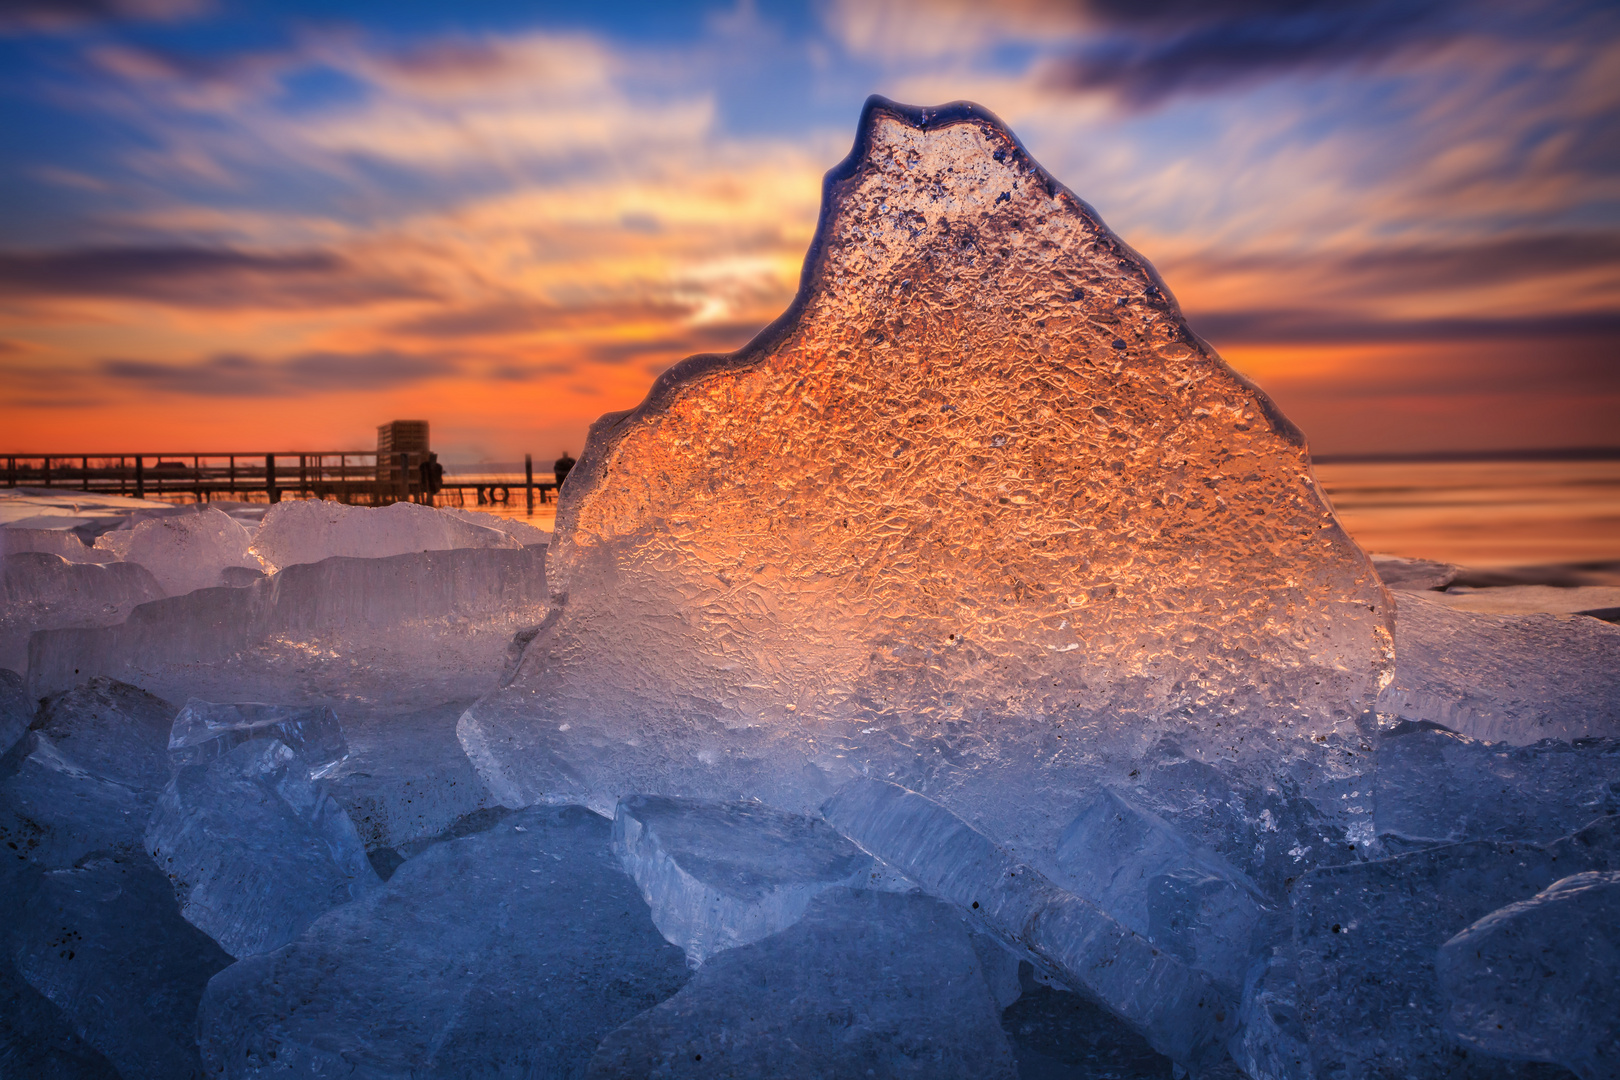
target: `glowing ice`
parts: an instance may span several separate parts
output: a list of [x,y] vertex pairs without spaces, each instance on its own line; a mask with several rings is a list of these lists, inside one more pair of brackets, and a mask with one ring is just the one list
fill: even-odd
[[25,672],[30,635],[37,630],[70,627],[95,627],[113,625],[125,619],[135,606],[163,595],[163,588],[147,569],[131,563],[73,563],[58,555],[45,552],[29,551],[0,557],[0,668]]
[[144,520],[135,525],[122,549],[122,560],[146,567],[158,581],[166,595],[178,595],[226,583],[223,575],[228,569],[239,568],[259,573],[265,569],[262,561],[248,552],[252,536],[242,524],[217,508],[203,507],[192,513],[178,514]]
[[1369,561],[1340,528],[1314,482],[1301,435],[1190,331],[1156,273],[1038,165],[999,122],[974,105],[918,110],[873,99],[850,158],[828,175],[820,225],[794,306],[739,353],[690,358],[663,375],[639,408],[598,422],[562,499],[549,567],[556,620],[534,640],[510,690],[468,712],[461,738],[494,791],[512,805],[570,799],[606,810],[628,791],[761,799],[806,811],[864,764],[945,801],[1002,840],[1036,851],[1066,822],[1030,812],[1031,802],[1092,796],[1098,771],[1173,731],[1191,753],[1316,765],[1367,716],[1389,666],[1389,600]]

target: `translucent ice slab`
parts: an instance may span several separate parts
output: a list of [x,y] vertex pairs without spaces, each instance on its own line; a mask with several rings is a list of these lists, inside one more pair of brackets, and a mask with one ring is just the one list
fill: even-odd
[[31,986],[61,1009],[77,1033],[105,1057],[125,1077],[201,1078],[194,1017],[207,980],[231,962],[215,943],[178,916],[169,882],[143,857],[129,860],[93,859],[78,867],[50,871],[22,910],[14,912],[17,968]]
[[1201,1069],[1218,1064],[1227,1057],[1224,1042],[1236,1025],[1236,1004],[1210,977],[1155,947],[1088,900],[1064,891],[937,804],[913,792],[877,780],[861,780],[849,784],[823,807],[828,823],[931,894],[953,902],[1004,941],[1045,961],[1066,983],[1094,997],[1144,1035],[1153,1048],[1185,1066]]
[[614,847],[650,906],[653,920],[667,940],[683,948],[692,967],[700,966],[711,954],[764,938],[797,922],[812,899],[829,888],[854,884],[871,870],[871,859],[821,821],[751,803],[715,803],[655,796],[636,796],[620,802],[614,822]]
[[1620,870],[1620,818],[1605,817],[1570,836],[1546,845],[1483,841],[1454,844],[1378,861],[1312,871],[1294,885],[1295,944],[1298,950],[1298,1009],[1305,1021],[1315,1076],[1359,1080],[1395,1076],[1452,1077],[1459,1068],[1458,1050],[1445,1031],[1447,1008],[1435,967],[1437,954],[1446,941],[1498,908],[1527,899],[1570,873]]
[[280,503],[270,509],[253,539],[253,551],[277,568],[317,562],[335,556],[378,558],[416,552],[462,548],[521,547],[520,542],[503,531],[422,505],[401,502],[378,508],[359,507],[323,500],[299,500]]
[[596,1080],[621,1080],[626,1077],[697,1078],[722,1076],[787,1078],[855,1077],[976,1080],[1014,1080],[1019,1074],[962,917],[947,905],[923,896],[852,891],[838,887],[812,899],[802,921],[778,934],[712,958],[678,994],[609,1034],[593,1058],[587,1076]]
[[158,581],[165,595],[179,595],[202,588],[224,584],[223,574],[229,568],[240,568],[263,573],[264,563],[248,551],[253,537],[243,525],[219,509],[209,506],[190,512],[145,520],[137,523],[121,548],[122,560],[146,567]]
[[1404,721],[1378,737],[1374,824],[1379,835],[1408,842],[1442,842],[1481,839],[1551,840],[1574,831],[1598,816],[1620,813],[1620,738],[1579,740],[1573,743],[1546,740],[1527,746],[1487,745],[1430,724]]
[[1495,615],[1458,611],[1416,593],[1399,594],[1399,656],[1393,683],[1380,695],[1379,710],[1413,721],[1431,721],[1478,740],[1524,745],[1548,738],[1567,740],[1589,737],[1620,737],[1620,627],[1579,615]]
[[688,977],[681,950],[664,942],[648,916],[646,906],[610,850],[610,822],[581,808],[535,808],[511,816],[485,832],[434,846],[401,865],[386,886],[365,899],[330,911],[287,948],[239,961],[210,983],[198,1016],[199,1042],[211,1075],[232,1078],[335,1074],[422,1079],[479,1076],[577,1076],[605,1034],[677,991]]
[[135,564],[115,563],[106,565],[73,563],[57,555],[43,552],[24,552],[0,558],[0,666],[21,673],[26,670],[29,636],[36,630],[69,627],[111,626],[124,620],[135,606],[162,596],[163,589],[149,571]]
[[28,678],[31,693],[41,694],[71,687],[93,675],[106,673],[131,678],[169,666],[203,664],[224,660],[273,636],[325,635],[340,641],[382,641],[395,653],[430,668],[439,664],[444,651],[439,638],[487,630],[501,634],[503,645],[518,627],[538,623],[546,612],[544,547],[434,551],[375,559],[335,558],[311,565],[294,566],[244,588],[213,588],[137,605],[124,623],[100,629],[40,632],[30,640]]
[[1448,1002],[1447,1028],[1466,1045],[1503,1058],[1561,1063],[1584,1080],[1605,1080],[1620,1074],[1620,872],[1587,872],[1564,878],[1530,898],[1495,911],[1445,943],[1438,958],[1439,978]]
[[[853,153],[827,176],[820,224],[793,307],[738,353],[692,357],[663,374],[638,409],[599,420],[562,499],[548,569],[558,617],[534,639],[510,690],[470,709],[460,733],[491,787],[512,805],[566,798],[605,808],[630,791],[758,799],[801,810],[864,767],[940,799],[1021,852],[1041,849],[1116,766],[1170,732],[1193,754],[1306,771],[1325,766],[1319,738],[1354,736],[1390,668],[1390,604],[1369,560],[1343,532],[1315,483],[1301,434],[1190,331],[1157,273],[1025,152],[1005,126],[975,105],[918,110],[873,98],[863,114]],[[660,758],[671,787],[624,787],[626,776]],[[1032,811],[1033,804],[1064,804],[1058,821]],[[554,737],[563,723],[590,736]]]
[[71,562],[109,562],[117,558],[112,553],[101,551],[84,542],[76,532],[65,529],[44,529],[5,527],[0,529],[0,557],[23,552],[41,552],[60,556]]
[[270,951],[292,941],[326,910],[362,897],[381,886],[354,826],[323,785],[311,781],[308,765],[291,748],[275,739],[255,739],[212,761],[180,767],[159,800],[145,834],[148,853],[174,884],[182,915],[237,958]]
[[206,764],[223,756],[242,743],[260,739],[275,739],[286,745],[299,757],[311,778],[320,778],[334,771],[348,755],[348,746],[341,726],[332,708],[320,706],[298,707],[259,703],[213,703],[192,698],[175,716],[167,745],[171,762],[176,769],[194,763]]

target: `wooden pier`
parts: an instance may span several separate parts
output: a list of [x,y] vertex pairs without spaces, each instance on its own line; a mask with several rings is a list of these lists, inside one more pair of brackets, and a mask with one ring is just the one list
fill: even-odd
[[[3,454],[5,486],[65,489],[101,494],[170,500],[189,496],[199,503],[220,499],[277,503],[284,497],[334,499],[343,503],[378,506],[400,501],[429,501],[414,456],[404,453],[393,455],[370,450],[325,451],[93,454]],[[520,491],[531,509],[536,501],[549,502],[557,485],[534,480],[531,467],[523,481],[445,479],[438,491],[476,492],[478,503],[507,503]]]

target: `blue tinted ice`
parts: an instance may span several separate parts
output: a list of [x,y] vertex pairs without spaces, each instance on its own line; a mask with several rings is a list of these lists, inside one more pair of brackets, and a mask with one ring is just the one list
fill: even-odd
[[167,744],[172,765],[177,768],[220,758],[242,743],[257,739],[277,739],[301,757],[311,777],[323,777],[338,767],[349,753],[340,722],[331,708],[318,706],[299,707],[260,703],[212,703],[193,698],[176,714]]

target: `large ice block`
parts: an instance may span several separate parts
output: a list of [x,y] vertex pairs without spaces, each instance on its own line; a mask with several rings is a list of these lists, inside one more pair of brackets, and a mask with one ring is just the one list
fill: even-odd
[[70,691],[53,696],[42,703],[33,728],[49,738],[61,752],[92,773],[133,788],[160,788],[168,778],[167,738],[175,711],[171,704],[139,688],[112,679],[94,678]]
[[508,548],[521,546],[519,541],[501,530],[415,503],[399,502],[380,508],[361,507],[320,500],[300,500],[278,503],[267,512],[252,542],[253,552],[278,568],[318,562],[334,556],[372,558],[459,548]]
[[1399,651],[1393,683],[1379,697],[1379,711],[1414,721],[1431,721],[1478,740],[1524,746],[1547,738],[1565,740],[1595,737],[1620,737],[1620,627],[1581,615],[1493,615],[1454,610],[1419,593],[1399,593]]
[[1098,778],[1171,731],[1191,754],[1323,768],[1324,742],[1356,736],[1391,665],[1391,604],[1369,561],[1334,520],[1298,431],[1189,329],[1159,276],[978,105],[919,109],[871,99],[850,156],[827,175],[820,221],[794,305],[741,351],[689,358],[663,374],[638,409],[599,420],[561,499],[548,568],[557,616],[534,640],[511,687],[468,711],[462,739],[492,788],[512,805],[567,799],[605,808],[633,790],[707,797],[754,797],[801,812],[863,768],[939,798],[1020,852],[1040,850],[1068,819],[1032,812],[1032,803],[1078,804],[1096,793]]
[[1055,854],[1055,865],[1061,872],[1058,880],[1152,943],[1219,980],[1235,999],[1253,959],[1270,943],[1287,935],[1283,924],[1256,885],[1214,851],[1192,841],[1165,820],[1107,789],[1069,825]]
[[935,896],[953,902],[995,936],[1040,958],[1076,989],[1091,995],[1140,1032],[1157,1051],[1201,1072],[1226,1059],[1224,1043],[1236,1026],[1236,1002],[1209,977],[1155,946],[1089,901],[1060,888],[942,807],[922,796],[881,780],[855,780],[822,807],[829,824]]
[[110,626],[122,621],[136,605],[164,596],[163,589],[148,570],[132,563],[75,563],[48,552],[24,552],[0,557],[0,666],[21,672],[26,669],[29,637],[34,631],[53,628]]
[[923,896],[835,889],[817,895],[799,923],[777,934],[712,957],[679,993],[609,1034],[592,1059],[587,1076],[596,1080],[643,1078],[769,1077],[794,1080],[830,1077],[915,1078],[919,1080],[1014,1080],[1019,1074],[962,917],[949,906]]
[[1599,815],[1620,814],[1620,738],[1578,740],[1572,743],[1547,739],[1529,746],[1487,745],[1429,723],[1403,721],[1379,735],[1375,790],[1375,826],[1380,836],[1418,843],[1487,839],[1548,841],[1576,830]]
[[539,623],[546,610],[544,547],[423,551],[379,559],[335,558],[311,565],[292,566],[244,588],[209,588],[136,606],[123,623],[96,630],[40,631],[29,642],[28,684],[32,693],[42,694],[71,687],[97,673],[134,679],[169,667],[220,662],[276,636],[298,640],[317,635],[344,646],[352,643],[385,648],[405,666],[440,667],[445,661],[444,638],[497,634],[502,648],[517,629]]
[[201,1078],[203,1073],[198,1055],[195,1024],[199,1000],[209,979],[231,962],[215,943],[178,916],[169,883],[142,855],[130,860],[92,858],[80,866],[48,872],[23,909],[6,915],[15,920],[14,937],[17,969],[31,986],[62,1010],[75,1032],[109,1060],[123,1077]]
[[173,883],[182,915],[237,958],[266,952],[291,942],[328,909],[363,897],[380,885],[352,822],[322,785],[311,780],[309,765],[285,744],[273,738],[248,741],[218,759],[181,766],[159,799],[145,834],[147,852]]
[[29,732],[0,762],[0,842],[5,856],[47,868],[69,867],[93,852],[124,856],[141,854],[146,821],[157,798],[160,781],[154,775],[147,784],[120,781],[82,767],[40,732]]
[[168,743],[169,757],[174,768],[198,763],[205,764],[224,756],[240,744],[253,740],[276,739],[298,755],[312,778],[322,778],[340,766],[348,755],[348,745],[337,717],[329,706],[296,707],[264,703],[212,703],[193,698],[174,717]]
[[77,532],[66,529],[0,527],[0,558],[21,552],[42,552],[57,555],[71,562],[111,562],[116,558],[113,554],[98,550],[80,538]]
[[719,803],[654,796],[634,796],[619,803],[614,822],[614,848],[650,906],[654,923],[668,941],[682,947],[694,968],[715,953],[759,940],[799,921],[812,898],[832,887],[853,885],[867,875],[871,859],[821,821],[754,803]]
[[1294,884],[1294,939],[1298,949],[1297,1006],[1306,1027],[1315,1076],[1358,1080],[1397,1076],[1444,1079],[1463,1072],[1463,1054],[1445,1032],[1447,1010],[1435,966],[1437,954],[1446,941],[1498,908],[1528,899],[1557,880],[1579,872],[1620,870],[1620,818],[1605,817],[1569,836],[1545,845],[1472,840],[1377,861],[1311,871]]
[[122,546],[122,559],[143,566],[157,579],[165,595],[180,595],[201,588],[218,586],[224,583],[223,574],[232,567],[263,573],[263,561],[249,552],[253,537],[242,524],[214,506],[204,506],[192,512],[149,519],[135,525],[126,544]]
[[1438,974],[1448,1004],[1447,1025],[1453,1036],[1468,1046],[1505,1058],[1560,1063],[1585,1080],[1607,1080],[1620,1075],[1620,872],[1587,872],[1561,879],[1534,896],[1491,913],[1445,943],[1439,953]]
[[683,954],[660,937],[636,888],[610,852],[610,822],[580,807],[536,808],[512,815],[485,832],[433,846],[401,865],[385,887],[359,902],[331,910],[288,947],[239,961],[211,981],[198,1015],[199,1042],[211,1075],[232,1078],[335,1074],[422,1079],[479,1076],[577,1076],[605,1034],[679,990],[687,977]]

